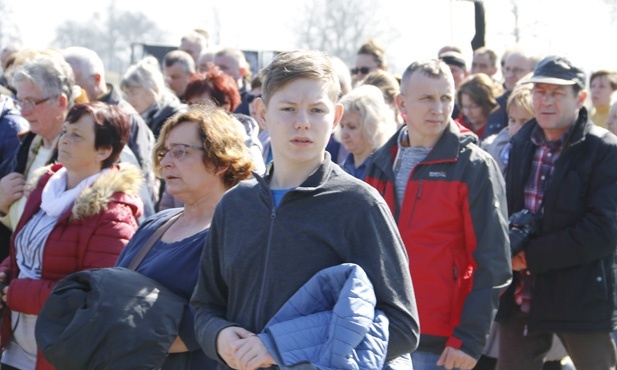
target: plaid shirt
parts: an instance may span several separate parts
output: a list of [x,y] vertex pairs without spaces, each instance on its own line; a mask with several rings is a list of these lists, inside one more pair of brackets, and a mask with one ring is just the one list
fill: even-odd
[[537,125],[531,135],[531,140],[537,147],[532,161],[531,170],[524,189],[525,203],[525,208],[536,214],[543,215],[542,202],[543,195],[555,168],[555,164],[563,149],[565,140],[570,130],[561,137],[552,141],[548,141],[544,136],[542,129]]
[[[564,147],[565,139],[570,132],[570,129],[561,137],[552,141],[546,140],[542,129],[537,125],[530,137],[532,142],[537,146],[534,155],[531,166],[531,170],[524,189],[525,203],[525,208],[541,216],[543,213],[542,201],[544,193],[555,168],[555,164]],[[528,271],[524,270],[522,272],[522,279],[515,289],[515,300],[520,306],[522,312],[529,312],[531,297],[531,288],[533,285],[533,277],[529,275]]]

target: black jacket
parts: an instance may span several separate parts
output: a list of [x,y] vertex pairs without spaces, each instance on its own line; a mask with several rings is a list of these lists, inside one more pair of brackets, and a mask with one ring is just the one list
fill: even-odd
[[[154,204],[158,203],[159,183],[154,174],[152,154],[155,142],[154,135],[143,119],[131,105],[125,100],[120,95],[111,84],[107,84],[108,93],[98,100],[109,105],[117,105],[128,114],[130,121],[130,136],[126,145],[130,150],[134,156],[138,166],[142,169],[145,181],[142,185],[142,198],[144,202],[144,216],[148,217],[154,213]],[[121,155],[121,161],[127,161],[132,162],[132,158],[127,158],[127,154]]]
[[147,370],[160,368],[167,357],[167,351],[178,334],[178,329],[187,301],[157,282],[132,270],[119,267],[87,270],[72,274],[58,282],[39,314],[35,329],[37,345],[44,356],[54,367],[65,370],[98,369],[134,370],[139,369]]
[[[574,331],[609,331],[615,328],[616,320],[615,277],[617,272],[615,258],[617,243],[617,137],[606,130],[596,126],[590,121],[586,109],[582,108],[557,161],[543,197],[544,213],[540,235],[531,241],[525,252],[528,268],[535,280],[533,288],[529,321],[529,330]],[[513,138],[506,180],[506,190],[510,215],[524,208],[524,189],[536,147],[529,138],[538,124],[535,119],[523,127]],[[501,300],[500,317],[507,316],[514,304],[513,291],[516,284],[512,284]]]

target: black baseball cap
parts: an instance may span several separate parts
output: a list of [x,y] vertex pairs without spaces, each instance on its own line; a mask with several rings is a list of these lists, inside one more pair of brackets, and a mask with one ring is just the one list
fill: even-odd
[[462,54],[457,52],[452,51],[448,51],[443,53],[439,55],[439,59],[449,65],[454,65],[466,70],[466,63],[464,58]]
[[535,69],[531,78],[520,83],[544,83],[558,85],[577,85],[584,89],[585,85],[585,74],[571,63],[568,59],[558,56],[548,56],[539,62]]

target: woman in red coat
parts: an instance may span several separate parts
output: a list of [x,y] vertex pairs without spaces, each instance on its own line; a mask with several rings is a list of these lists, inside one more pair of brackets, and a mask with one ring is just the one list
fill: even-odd
[[30,194],[23,214],[12,236],[9,256],[0,267],[0,280],[9,285],[2,292],[2,304],[8,306],[2,319],[1,344],[3,349],[1,369],[53,369],[38,352],[34,334],[35,323],[39,312],[57,281],[74,272],[91,268],[113,266],[119,254],[137,228],[137,219],[141,213],[143,205],[138,195],[142,174],[136,166],[115,164],[130,134],[130,123],[127,115],[118,108],[100,103],[77,104],[70,110],[58,143],[58,164],[46,168]]

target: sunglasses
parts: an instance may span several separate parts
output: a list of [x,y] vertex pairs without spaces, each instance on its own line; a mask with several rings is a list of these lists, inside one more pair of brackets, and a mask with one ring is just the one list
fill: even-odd
[[368,67],[361,67],[359,68],[355,68],[351,69],[351,74],[354,75],[360,74],[365,75],[369,73],[370,72],[370,68]]
[[258,94],[254,95],[249,93],[247,97],[247,102],[250,104],[256,99],[261,97],[261,94]]

